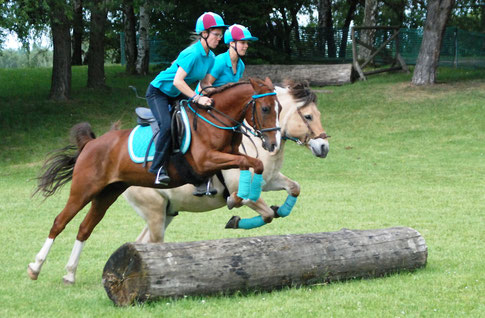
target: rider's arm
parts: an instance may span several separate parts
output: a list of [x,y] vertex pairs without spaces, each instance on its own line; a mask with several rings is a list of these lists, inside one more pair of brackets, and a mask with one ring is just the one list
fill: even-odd
[[[215,77],[208,73],[205,77],[200,83],[200,85],[201,89],[205,87],[212,86],[216,79]],[[208,95],[206,94],[210,92],[210,91],[211,90],[207,89],[202,91],[204,95]]]
[[[179,67],[176,73],[173,81],[173,85],[183,94],[189,97],[192,97],[197,95],[194,90],[191,89],[184,80],[187,75],[187,74],[183,68]],[[197,103],[201,104],[202,105],[211,105],[211,100],[207,97],[203,96],[199,98],[198,97]]]

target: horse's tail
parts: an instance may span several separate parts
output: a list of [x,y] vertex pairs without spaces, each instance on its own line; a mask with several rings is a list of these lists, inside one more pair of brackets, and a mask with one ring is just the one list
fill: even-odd
[[39,192],[46,198],[52,195],[67,182],[71,181],[75,164],[80,153],[88,142],[96,138],[89,123],[86,122],[77,124],[71,128],[71,143],[75,143],[77,146],[69,145],[60,149],[53,151],[49,157],[45,162],[41,170],[42,174],[38,178],[38,184],[37,188],[32,195],[33,196]]

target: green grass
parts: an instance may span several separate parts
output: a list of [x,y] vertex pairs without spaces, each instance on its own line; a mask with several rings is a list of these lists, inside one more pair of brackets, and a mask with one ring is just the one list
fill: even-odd
[[[409,84],[412,75],[402,73],[377,75],[366,81],[340,87],[326,87],[327,93],[319,93],[319,105],[327,133],[331,136],[329,157],[323,160],[315,158],[304,148],[288,143],[283,173],[301,183],[302,193],[291,215],[262,228],[249,231],[224,230],[224,225],[234,212],[224,209],[202,214],[181,213],[169,227],[166,237],[167,242],[249,236],[336,231],[342,228],[361,229],[407,226],[418,230],[426,240],[429,255],[427,267],[411,273],[405,272],[381,278],[285,289],[268,293],[252,292],[230,296],[192,297],[177,300],[167,299],[128,308],[116,308],[108,298],[101,282],[102,270],[111,253],[123,243],[134,240],[144,224],[122,198],[113,205],[86,244],[79,266],[76,285],[69,287],[63,285],[62,278],[78,227],[87,210],[82,210],[57,239],[37,281],[31,281],[26,274],[26,268],[42,245],[55,217],[64,206],[68,193],[68,186],[50,199],[30,198],[38,171],[48,152],[67,145],[69,128],[79,121],[89,121],[99,136],[120,118],[125,128],[135,125],[133,108],[142,104],[126,86],[134,84],[142,94],[153,76],[141,77],[126,77],[118,65],[105,68],[109,90],[98,92],[85,88],[87,68],[73,67],[73,100],[66,103],[47,102],[50,77],[49,69],[0,70],[0,241],[2,245],[0,252],[0,317],[95,317],[99,316],[120,317],[423,317],[483,317],[485,313],[485,220],[485,75],[482,71],[439,69],[439,84],[429,87],[414,87]],[[286,195],[282,193],[266,193],[263,198],[271,204],[282,204]],[[244,218],[255,215],[244,207],[236,212]]]

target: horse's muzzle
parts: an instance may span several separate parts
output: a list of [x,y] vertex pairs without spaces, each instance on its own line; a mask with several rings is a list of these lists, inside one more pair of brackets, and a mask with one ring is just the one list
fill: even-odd
[[321,158],[326,158],[327,155],[329,151],[329,144],[327,139],[319,138],[315,138],[317,139],[311,139],[308,144],[308,145],[314,156]]

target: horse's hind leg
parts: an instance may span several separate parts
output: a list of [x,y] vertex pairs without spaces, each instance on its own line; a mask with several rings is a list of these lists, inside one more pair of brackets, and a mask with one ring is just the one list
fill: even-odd
[[62,232],[65,227],[80,210],[90,201],[90,197],[81,191],[77,192],[72,189],[68,201],[66,205],[59,215],[55,218],[54,223],[50,230],[49,235],[40,251],[36,256],[34,262],[29,264],[27,271],[30,278],[36,280],[40,272],[42,266],[53,244],[55,238]]
[[75,281],[75,276],[81,253],[85,243],[98,223],[102,220],[107,210],[125,190],[127,186],[121,183],[116,183],[107,186],[107,187],[93,198],[90,210],[89,211],[80,225],[76,240],[68,262],[66,265],[67,274],[63,278],[64,284],[73,284]]

